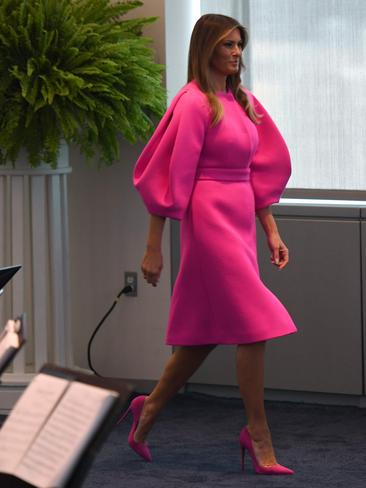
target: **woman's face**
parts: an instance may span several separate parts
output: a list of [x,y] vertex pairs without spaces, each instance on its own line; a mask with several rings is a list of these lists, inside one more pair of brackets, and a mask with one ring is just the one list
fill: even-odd
[[219,73],[226,76],[236,73],[240,67],[240,60],[243,48],[243,43],[241,38],[239,29],[236,28],[221,40],[215,49],[210,63],[212,68]]

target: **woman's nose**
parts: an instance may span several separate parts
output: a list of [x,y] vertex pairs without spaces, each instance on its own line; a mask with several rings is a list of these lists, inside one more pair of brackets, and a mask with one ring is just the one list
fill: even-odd
[[241,54],[241,47],[238,45],[234,47],[234,51],[233,54],[237,56],[240,56]]

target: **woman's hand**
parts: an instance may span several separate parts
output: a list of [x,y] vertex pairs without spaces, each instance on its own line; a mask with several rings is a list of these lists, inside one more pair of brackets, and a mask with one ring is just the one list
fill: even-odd
[[278,232],[272,232],[267,235],[267,242],[269,247],[271,251],[270,261],[280,269],[284,268],[287,264],[289,260],[289,250],[281,239]]
[[271,251],[271,257],[270,257],[272,264],[276,265],[280,269],[284,268],[287,264],[289,260],[289,253],[288,249],[281,239],[278,230],[275,220],[271,212],[270,206],[267,207],[256,209],[256,215],[258,216],[262,226],[267,236],[267,240],[269,247]]
[[163,267],[163,258],[160,249],[147,246],[143,259],[141,266],[142,272],[146,281],[156,287],[159,280],[160,274]]

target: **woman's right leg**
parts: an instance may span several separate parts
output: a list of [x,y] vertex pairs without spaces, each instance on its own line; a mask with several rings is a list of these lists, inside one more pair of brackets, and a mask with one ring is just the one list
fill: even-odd
[[136,442],[144,442],[158,414],[166,404],[179,390],[187,381],[198,368],[211,351],[217,346],[215,345],[205,345],[203,346],[179,346],[168,360],[163,373],[159,381],[151,393],[146,399],[144,405],[134,437]]

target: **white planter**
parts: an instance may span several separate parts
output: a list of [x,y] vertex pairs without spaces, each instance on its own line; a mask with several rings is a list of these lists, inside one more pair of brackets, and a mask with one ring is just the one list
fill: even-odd
[[69,165],[69,153],[67,144],[61,146],[58,168],[54,170],[44,164],[37,168],[31,168],[27,165],[25,153],[21,154],[14,169],[11,165],[0,167],[0,266],[6,266],[20,263],[23,267],[6,287],[3,295],[0,299],[0,319],[2,327],[8,319],[24,312],[26,316],[27,336],[26,346],[13,362],[12,373],[5,373],[2,378],[3,383],[26,383],[39,369],[46,362],[54,362],[59,365],[72,366],[72,359],[70,333],[70,303],[68,261],[69,257],[68,240],[67,176],[71,169]]

